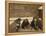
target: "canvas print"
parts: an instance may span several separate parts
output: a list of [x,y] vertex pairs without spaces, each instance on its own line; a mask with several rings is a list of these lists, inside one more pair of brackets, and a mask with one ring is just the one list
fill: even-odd
[[8,23],[6,27],[7,27],[7,33],[20,33],[18,34],[22,33],[20,34],[25,33],[31,33],[29,34],[34,33],[43,33],[44,31],[44,3],[41,3],[37,2],[39,3],[31,2],[33,3],[29,2],[10,2],[5,5],[8,7],[6,7],[8,11],[7,12],[7,18],[8,20],[7,21]]

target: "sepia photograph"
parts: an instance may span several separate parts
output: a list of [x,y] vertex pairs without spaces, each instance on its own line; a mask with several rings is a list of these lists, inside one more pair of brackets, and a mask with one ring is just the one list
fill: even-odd
[[26,34],[26,33],[30,34],[35,33],[33,34],[37,33],[35,34],[40,33],[44,33],[45,31],[45,23],[44,22],[45,18],[44,20],[45,14],[45,3],[35,2],[25,2],[21,1],[23,2],[19,1],[11,1],[13,2],[9,1],[7,2],[6,0],[5,4],[6,8],[5,6],[6,10],[6,15],[5,13],[6,17],[6,27],[5,25],[6,29],[6,33],[11,34]]

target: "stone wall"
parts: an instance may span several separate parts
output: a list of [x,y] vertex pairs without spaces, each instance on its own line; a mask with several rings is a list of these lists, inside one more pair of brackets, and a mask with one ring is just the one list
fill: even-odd
[[38,15],[38,10],[37,10],[40,5],[34,4],[19,4],[13,3],[9,3],[9,9],[10,17],[30,17]]

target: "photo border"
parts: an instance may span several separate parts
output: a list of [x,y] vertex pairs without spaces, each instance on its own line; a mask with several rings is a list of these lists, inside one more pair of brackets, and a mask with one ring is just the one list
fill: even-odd
[[[27,34],[34,34],[32,33],[27,33],[29,32],[25,33],[24,32],[14,33],[8,33],[8,29],[9,19],[9,5],[7,4],[12,3],[23,3],[25,4],[26,1],[27,4],[26,0],[25,3],[24,1],[5,1],[5,35],[16,35]],[[44,6],[43,11],[43,25],[44,23],[43,28],[43,32],[45,32],[45,3],[42,4],[44,5],[43,8]],[[34,4],[40,4],[42,2],[29,2],[27,3]],[[36,34],[38,33],[33,33]]]

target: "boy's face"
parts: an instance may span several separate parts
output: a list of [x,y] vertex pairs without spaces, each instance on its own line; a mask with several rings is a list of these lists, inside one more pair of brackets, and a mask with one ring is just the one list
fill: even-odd
[[34,21],[37,21],[37,19],[34,19]]

